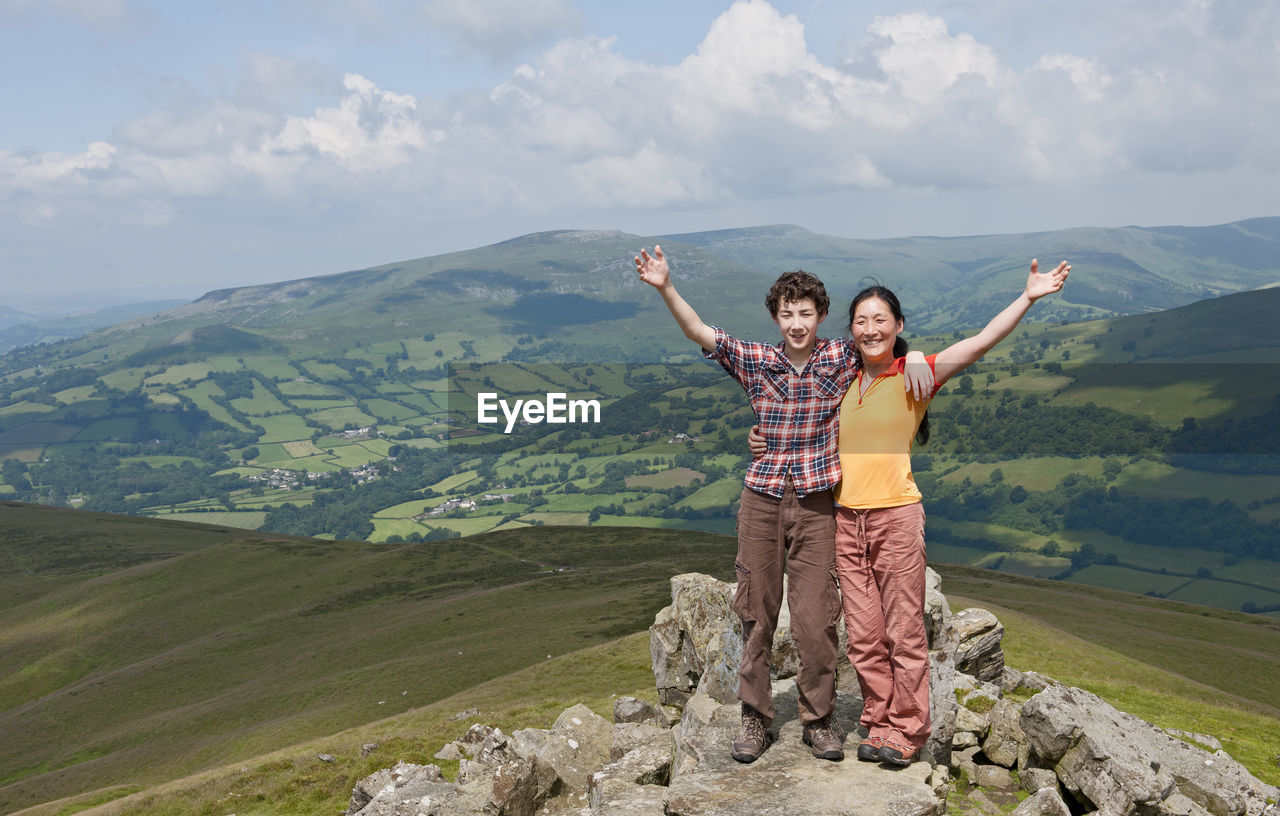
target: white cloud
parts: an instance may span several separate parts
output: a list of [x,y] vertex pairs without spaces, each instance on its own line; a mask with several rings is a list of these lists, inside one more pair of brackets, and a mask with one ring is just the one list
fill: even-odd
[[576,28],[580,17],[571,4],[562,0],[426,0],[424,11],[428,22],[443,33],[461,49],[481,53],[500,63],[508,62],[513,55],[541,45]]
[[[249,208],[271,219],[338,218],[410,224],[439,219],[545,216],[575,223],[584,211],[606,221],[611,213],[721,207],[871,191],[918,190],[970,191],[1054,185],[1145,184],[1149,174],[1275,172],[1273,136],[1280,128],[1280,93],[1270,79],[1280,72],[1280,56],[1266,29],[1278,16],[1268,4],[1249,5],[1250,25],[1223,26],[1220,3],[1187,3],[1150,32],[1134,34],[1134,50],[1152,55],[1141,63],[1122,63],[1106,51],[1074,53],[1058,47],[1015,68],[999,48],[921,11],[872,20],[847,63],[827,65],[810,51],[801,22],[761,0],[738,0],[716,19],[695,51],[675,64],[656,65],[625,57],[619,39],[604,37],[564,37],[493,87],[438,100],[379,85],[362,75],[258,52],[244,58],[238,83],[228,96],[155,111],[119,125],[110,141],[95,142],[79,153],[0,154],[0,214],[16,207],[45,224],[81,217],[144,226],[180,224],[198,203],[203,217]],[[511,49],[572,24],[573,10],[560,1],[467,3],[439,1],[426,8],[457,37]],[[1148,48],[1146,37],[1179,41],[1177,54]],[[300,112],[295,99],[318,97],[327,102]]]
[[414,152],[428,147],[429,137],[415,120],[416,101],[412,96],[384,91],[367,79],[357,74],[347,74],[342,83],[347,92],[338,107],[319,109],[310,117],[289,117],[282,130],[262,146],[262,152],[269,154],[312,154],[335,159],[342,166],[352,172],[382,171],[410,161]]
[[109,167],[118,149],[106,142],[93,142],[83,152],[76,154],[53,152],[30,155],[24,155],[0,150],[0,178],[6,181],[5,187],[20,190],[32,190],[69,184],[80,186],[88,185],[90,181],[89,172]]
[[868,31],[885,42],[877,48],[876,61],[895,91],[900,91],[907,100],[923,106],[935,105],[943,101],[945,96],[963,77],[976,77],[993,90],[1008,86],[1010,80],[1009,73],[991,48],[978,42],[968,34],[951,36],[943,19],[920,12],[912,12],[889,17],[877,17]]

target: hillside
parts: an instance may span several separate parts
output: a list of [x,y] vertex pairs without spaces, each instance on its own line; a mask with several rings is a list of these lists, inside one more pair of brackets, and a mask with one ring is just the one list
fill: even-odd
[[895,290],[905,303],[914,303],[913,324],[921,329],[939,331],[979,326],[1008,302],[1007,293],[1022,285],[1028,260],[1035,256],[1047,264],[1069,259],[1078,273],[1051,318],[1069,320],[1157,311],[1224,294],[1275,284],[1280,270],[1280,218],[1258,218],[1215,227],[1086,228],[1017,235],[990,235],[940,238],[923,236],[864,241],[817,235],[789,226],[707,232],[672,236],[723,258],[770,269],[800,266],[821,276],[836,300],[850,297],[869,275]]
[[81,310],[69,315],[36,317],[0,307],[0,355],[20,346],[44,344],[77,338],[93,330],[118,324],[140,317],[184,305],[184,300],[165,300],[117,305],[93,310]]
[[[675,530],[538,528],[414,546],[302,540],[8,504],[0,515],[5,561],[26,560],[0,578],[0,598],[22,585],[36,586],[0,611],[0,639],[18,646],[0,653],[0,727],[7,736],[0,759],[0,813],[110,787],[116,792],[91,796],[99,802],[212,768],[223,770],[183,782],[137,813],[214,813],[214,799],[248,797],[237,813],[309,813],[340,809],[354,779],[399,757],[422,761],[467,727],[450,716],[475,705],[502,728],[542,726],[564,706],[587,698],[604,710],[610,695],[652,689],[645,637],[618,638],[645,629],[667,598],[667,578],[688,569],[726,576],[734,547],[730,538]],[[943,566],[944,588],[956,609],[971,601],[997,610],[1008,627],[1005,646],[1010,662],[1083,686],[1158,724],[1214,734],[1259,777],[1277,781],[1280,771],[1268,766],[1280,729],[1280,622],[1109,591]],[[83,536],[103,530],[112,543],[101,553]],[[366,762],[359,747],[373,741],[384,746]],[[74,565],[58,554],[75,551],[88,559]],[[314,760],[319,751],[339,757],[332,765]]]
[[393,545],[305,540],[209,526],[129,518],[4,502],[0,515],[0,734],[0,812],[113,783],[152,784],[211,765],[249,756],[419,707],[518,668],[643,629],[664,601],[668,576],[689,569],[721,574],[731,570],[733,541],[699,532],[674,537],[659,531],[546,528],[529,533],[501,533],[427,545]]
[[[630,254],[656,239],[611,232],[560,232],[526,236],[482,249],[306,280],[212,293],[179,309],[64,342],[18,351],[0,358],[0,498],[307,535],[392,542],[442,538],[537,525],[635,525],[728,532],[746,461],[745,433],[753,420],[739,389],[715,367],[696,362],[657,298],[634,279]],[[1020,330],[934,402],[934,440],[919,453],[917,470],[929,498],[934,557],[1040,577],[1053,577],[1280,616],[1280,442],[1276,410],[1280,289],[1266,287],[1154,311],[1157,301],[1121,300],[1139,314],[1063,323],[1062,319],[1112,312],[1105,304],[1049,298]],[[946,303],[955,319],[981,322],[1010,299],[1032,248],[1111,247],[1108,261],[1078,262],[1065,297],[1092,297],[1090,287],[1122,285],[1176,300],[1274,282],[1276,219],[1257,219],[1223,227],[1068,231],[1043,235],[849,242],[783,226],[666,237],[683,291],[708,319],[763,338],[775,333],[758,301],[772,275],[758,268],[802,264],[828,277],[834,291],[853,289],[864,266],[899,271],[915,346],[938,351],[959,334],[927,334],[921,324],[955,325],[929,309]],[[480,392],[533,399],[556,393],[600,403],[600,422],[501,426],[477,422]],[[1111,263],[1119,254],[1156,275],[1143,290]]]

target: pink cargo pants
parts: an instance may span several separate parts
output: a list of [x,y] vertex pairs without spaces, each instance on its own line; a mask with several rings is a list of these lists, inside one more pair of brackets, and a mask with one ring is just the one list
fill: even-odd
[[856,670],[864,700],[861,722],[873,736],[921,748],[931,733],[928,648],[923,619],[925,576],[924,510],[919,502],[899,507],[858,510],[837,506],[836,560],[848,639],[848,657]]

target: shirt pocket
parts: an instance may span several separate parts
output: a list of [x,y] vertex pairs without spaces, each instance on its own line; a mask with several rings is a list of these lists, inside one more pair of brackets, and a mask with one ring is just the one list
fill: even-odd
[[820,398],[829,399],[841,397],[845,389],[845,383],[842,377],[833,369],[825,367],[816,370],[812,378],[814,390]]
[[760,395],[767,400],[782,403],[787,401],[790,395],[789,376],[783,367],[765,366],[761,371],[761,375],[759,379]]

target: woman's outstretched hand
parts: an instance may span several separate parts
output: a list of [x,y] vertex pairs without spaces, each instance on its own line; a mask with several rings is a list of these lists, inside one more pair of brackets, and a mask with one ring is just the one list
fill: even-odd
[[1054,270],[1042,274],[1038,272],[1038,260],[1032,259],[1031,266],[1026,288],[1026,293],[1029,299],[1033,302],[1043,296],[1054,293],[1062,289],[1071,268],[1064,260]]

